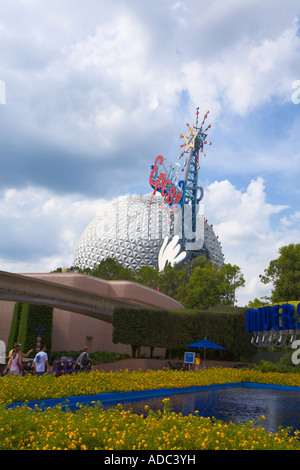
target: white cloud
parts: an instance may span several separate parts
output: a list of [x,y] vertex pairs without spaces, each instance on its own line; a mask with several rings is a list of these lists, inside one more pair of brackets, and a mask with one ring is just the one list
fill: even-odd
[[107,201],[100,199],[96,200],[77,198],[73,196],[60,196],[39,188],[29,187],[23,190],[10,189],[5,192],[0,199],[0,216],[1,226],[6,228],[0,234],[1,245],[0,256],[0,269],[15,272],[48,272],[59,267],[65,266],[70,267],[72,264],[75,248],[81,234],[93,217],[106,206]]
[[[90,221],[107,207],[110,201],[102,199],[84,199],[73,196],[60,196],[39,188],[29,187],[23,190],[9,189],[0,197],[0,222],[6,228],[0,235],[1,248],[0,257],[1,270],[13,272],[48,272],[59,267],[70,267],[73,263],[73,259],[77,242]],[[263,274],[270,261],[277,258],[279,248],[290,243],[295,243],[300,238],[299,221],[299,210],[291,214],[283,214],[288,206],[271,204],[267,201],[264,181],[261,177],[251,181],[246,189],[239,189],[227,180],[212,183],[206,188],[204,202],[204,214],[213,225],[215,234],[219,236],[226,263],[235,264],[240,267],[246,281],[246,286],[237,292],[238,305],[245,305],[250,301],[270,294],[271,286],[262,284],[259,279],[259,274]],[[276,229],[272,228],[272,217],[282,214]]]
[[185,76],[185,82],[193,102],[199,102],[203,106],[208,105],[215,116],[226,110],[239,115],[245,115],[259,106],[270,102],[274,96],[282,102],[291,101],[291,86],[293,79],[299,72],[298,64],[300,48],[300,38],[298,34],[299,22],[295,19],[292,24],[281,32],[274,38],[265,37],[259,42],[252,37],[244,37],[229,48],[220,49],[219,58],[200,60],[196,57],[189,61],[182,64],[182,70]]
[[246,287],[240,290],[237,295],[239,304],[245,305],[256,297],[270,295],[270,286],[262,284],[259,279],[259,274],[264,274],[264,270],[268,268],[270,261],[278,257],[278,251],[280,247],[296,242],[300,239],[299,218],[299,212],[288,218],[290,224],[286,224],[287,217],[283,215],[281,223],[273,228],[272,216],[279,214],[289,207],[288,206],[271,204],[266,201],[265,186],[261,177],[251,181],[246,189],[242,190],[236,188],[228,181],[215,182],[206,189],[204,204],[205,215],[213,224],[215,233],[219,236],[225,257],[225,262],[238,265],[243,273],[246,283]]
[[[177,95],[181,90],[180,70],[176,71],[172,62],[166,64],[160,58],[160,54],[164,51],[153,51],[153,44],[155,40],[148,26],[139,20],[135,14],[124,13],[98,27],[96,31],[86,39],[71,46],[65,53],[64,59],[69,69],[67,80],[74,78],[74,86],[76,86],[76,77],[88,76],[89,87],[83,90],[83,96],[80,102],[82,107],[75,111],[74,116],[81,128],[92,129],[100,134],[99,144],[102,148],[117,149],[120,144],[120,139],[126,136],[126,141],[134,140],[134,135],[141,135],[149,124],[156,129],[157,123],[151,120],[152,113],[159,108],[159,117],[161,126],[178,99]],[[117,141],[113,138],[116,134],[120,137]]]
[[[248,285],[238,297],[247,300],[264,295],[265,288],[257,277],[277,255],[280,246],[299,240],[299,213],[297,208],[299,160],[299,106],[292,105],[293,82],[300,79],[299,60],[299,0],[232,0],[190,1],[162,0],[154,7],[150,0],[101,0],[73,1],[17,0],[2,5],[0,24],[0,79],[6,83],[6,104],[0,107],[0,139],[3,158],[0,179],[0,260],[2,268],[15,272],[47,271],[72,263],[75,244],[85,227],[105,200],[140,187],[147,193],[147,168],[158,153],[165,154],[173,144],[174,135],[180,122],[179,134],[199,106],[201,114],[209,109],[214,132],[211,159],[207,159],[205,169],[219,181],[206,185],[204,203],[207,216],[220,237],[227,262],[240,265]],[[266,177],[271,173],[282,204],[275,203],[259,175]],[[275,109],[284,112],[273,127],[275,119],[265,122],[266,107],[274,102],[286,105]],[[261,131],[252,127],[256,114],[260,119]],[[285,116],[289,119],[290,130],[281,129]],[[235,136],[230,119],[239,123]],[[271,221],[275,218],[279,222],[275,230]],[[285,174],[284,184],[276,183]],[[169,162],[178,158],[166,155]],[[215,147],[222,150],[216,156]],[[245,117],[251,114],[252,123]]]

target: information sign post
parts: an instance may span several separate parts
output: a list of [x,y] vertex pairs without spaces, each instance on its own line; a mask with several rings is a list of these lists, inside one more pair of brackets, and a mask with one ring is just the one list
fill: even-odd
[[191,367],[191,363],[193,365],[195,362],[195,353],[193,352],[185,352],[184,355],[184,363],[190,364],[189,365],[189,371]]

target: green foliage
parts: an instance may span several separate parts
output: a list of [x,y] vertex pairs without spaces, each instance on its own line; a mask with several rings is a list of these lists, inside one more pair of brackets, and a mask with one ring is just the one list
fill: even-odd
[[178,290],[179,292],[177,299],[187,308],[193,308],[206,309],[210,306],[217,304],[220,298],[219,289],[219,284],[220,280],[219,271],[213,266],[206,265],[204,268],[198,267],[193,269],[188,283],[181,285]]
[[259,364],[258,365],[254,365],[254,368],[263,372],[268,372],[289,373],[300,373],[300,368],[296,366],[295,366],[291,363],[286,364],[286,363],[280,361],[279,363],[273,363],[269,361],[261,360]]
[[22,303],[16,302],[14,308],[13,315],[9,336],[7,346],[7,353],[13,349],[13,346],[16,341],[17,343],[17,340],[22,308]]
[[218,308],[204,311],[192,310],[166,310],[139,308],[116,307],[113,316],[113,343],[131,344],[135,348],[142,346],[167,348],[167,350],[185,348],[189,344],[205,337],[214,342],[226,348],[225,352],[218,352],[218,357],[225,357],[229,359],[238,360],[241,356],[245,357],[249,356],[254,352],[245,329],[245,308],[223,306]]
[[260,299],[256,298],[252,301],[249,301],[248,305],[247,306],[248,309],[255,309],[260,307],[264,305],[268,305],[270,303],[270,299],[269,298],[265,296],[266,297],[261,297]]
[[292,356],[295,351],[294,347],[286,349],[284,355],[276,363],[264,360],[261,360],[258,365],[254,365],[255,369],[265,372],[269,372],[290,373],[300,373],[300,364],[294,364],[292,360]]
[[135,352],[139,346],[147,346],[151,347],[160,346],[161,341],[160,336],[163,326],[163,314],[164,310],[153,310],[145,308],[138,309],[122,307],[117,307],[114,312],[113,319],[113,343],[131,344],[132,348],[133,356],[135,356]]
[[300,244],[290,244],[279,249],[280,256],[275,260],[271,261],[268,268],[264,271],[266,275],[260,275],[261,281],[266,284],[271,283],[273,284],[272,295],[270,300],[274,303],[275,302],[287,301],[300,299]]
[[16,303],[15,306],[8,344],[9,351],[12,348],[15,341],[19,342],[22,346],[22,352],[26,353],[31,349],[36,350],[36,347],[38,332],[37,330],[41,324],[42,330],[41,335],[42,339],[42,343],[46,344],[48,354],[50,354],[52,343],[52,332],[53,312],[53,308],[45,306],[35,305],[24,303]]
[[205,265],[193,267],[188,282],[182,283],[178,289],[178,294],[177,299],[187,308],[207,309],[208,307],[220,304],[230,305],[234,305],[236,289],[244,286],[245,282],[239,268],[234,265],[226,264],[219,268],[215,264],[206,263]]
[[180,264],[173,267],[169,265],[165,267],[164,271],[159,273],[159,290],[163,293],[178,300],[179,291],[180,287],[189,281],[190,274],[187,266],[182,268],[181,269]]
[[113,258],[108,258],[103,260],[97,265],[92,269],[88,268],[80,271],[106,280],[135,280],[135,274],[130,269],[124,268],[120,262]]
[[159,283],[159,275],[158,270],[155,269],[149,266],[143,266],[137,271],[135,281],[143,285],[147,286],[151,288],[156,289]]

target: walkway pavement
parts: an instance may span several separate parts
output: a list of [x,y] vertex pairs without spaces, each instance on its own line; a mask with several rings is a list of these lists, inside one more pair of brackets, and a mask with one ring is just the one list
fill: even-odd
[[[169,362],[173,363],[182,362],[182,361],[171,360],[161,359],[125,359],[117,362],[100,364],[92,367],[94,368],[106,372],[122,370],[136,371],[140,370],[142,372],[149,370],[161,370],[164,368],[169,366]],[[219,367],[227,368],[248,367],[246,368],[253,366],[247,363],[224,361],[216,361],[206,360],[205,362],[206,368]]]

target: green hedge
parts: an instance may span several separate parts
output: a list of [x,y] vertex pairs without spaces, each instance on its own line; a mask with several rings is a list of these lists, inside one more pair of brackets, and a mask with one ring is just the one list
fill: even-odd
[[7,351],[10,351],[16,341],[20,343],[22,352],[27,353],[29,349],[33,349],[31,356],[34,356],[36,352],[36,347],[39,327],[41,326],[42,329],[41,334],[41,343],[46,344],[48,354],[51,354],[52,344],[53,308],[45,306],[22,303],[16,303],[15,305],[9,338],[7,347]]
[[250,358],[254,351],[250,341],[249,335],[246,331],[246,308],[220,306],[213,309],[203,311],[191,310],[168,310],[158,309],[117,307],[114,311],[113,318],[113,343],[131,344],[133,351],[142,346],[151,348],[158,347],[168,349],[186,349],[187,345],[205,337],[210,340],[226,348],[224,352],[218,351],[218,358],[230,360],[238,360],[242,358]]
[[19,326],[21,315],[22,307],[22,303],[16,302],[18,303],[15,303],[12,320],[9,336],[7,346],[7,353],[12,349],[14,344],[17,340],[18,336]]

